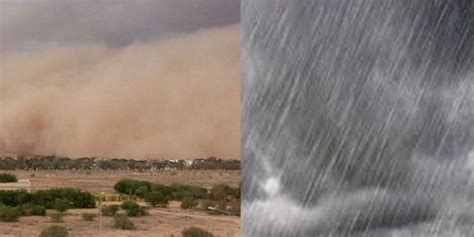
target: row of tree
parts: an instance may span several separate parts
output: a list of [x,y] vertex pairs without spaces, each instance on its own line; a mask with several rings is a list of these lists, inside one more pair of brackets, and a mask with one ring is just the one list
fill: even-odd
[[53,156],[19,156],[15,157],[0,157],[0,170],[240,170],[240,160],[228,160],[218,159],[214,157],[210,157],[206,159],[196,159],[191,161],[179,160],[145,160],[123,159],[107,159],[92,157],[79,158],[75,159],[65,157]]
[[53,188],[55,189],[39,190],[33,193],[29,193],[25,190],[0,191],[0,203],[4,205],[13,207],[20,206],[27,204],[39,205],[44,207],[48,209],[53,208],[57,209],[54,206],[66,206],[76,208],[94,208],[96,204],[96,199],[91,193],[83,191],[73,188]]
[[[167,185],[145,181],[125,178],[118,181],[114,186],[114,190],[121,194],[126,194],[131,200],[135,197],[141,198],[151,206],[156,207],[158,206],[163,207],[167,206],[170,200],[181,201],[181,208],[186,209],[196,208],[200,203],[203,210],[211,214],[218,214],[225,213],[233,215],[240,215],[240,186],[235,188],[225,184],[217,184],[208,190],[207,188],[199,186],[174,183],[176,184]],[[209,209],[209,207],[218,208],[220,212],[213,211],[213,209]]]

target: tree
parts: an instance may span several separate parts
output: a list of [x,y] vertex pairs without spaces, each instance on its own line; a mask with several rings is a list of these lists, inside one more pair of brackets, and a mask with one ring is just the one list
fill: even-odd
[[141,186],[135,190],[135,194],[140,197],[143,197],[150,191],[148,187],[146,186]]
[[131,179],[120,179],[114,186],[114,190],[115,190],[120,193],[125,194],[131,195],[136,194],[136,190],[144,185],[148,190],[152,190],[151,189],[152,184],[150,182],[137,180]]
[[13,182],[17,182],[17,179],[15,175],[6,173],[0,173],[0,183],[6,183]]
[[144,209],[141,207],[136,203],[132,201],[124,201],[121,206],[123,210],[125,210],[128,216],[133,217],[141,215],[144,213]]
[[53,207],[56,210],[60,213],[63,213],[67,211],[71,206],[69,200],[65,199],[56,199],[54,204]]
[[164,195],[159,192],[153,191],[153,192],[146,193],[144,198],[147,203],[154,207],[159,206],[167,206],[168,204],[168,200]]

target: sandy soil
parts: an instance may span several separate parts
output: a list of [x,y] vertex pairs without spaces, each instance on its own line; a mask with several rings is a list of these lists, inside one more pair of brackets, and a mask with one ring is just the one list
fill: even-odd
[[197,210],[183,210],[178,207],[179,203],[172,203],[169,208],[155,208],[150,210],[150,215],[141,217],[130,218],[137,228],[136,230],[117,230],[113,228],[113,219],[110,217],[103,217],[102,222],[102,231],[99,230],[99,219],[97,218],[90,222],[83,221],[80,215],[85,212],[94,213],[98,213],[97,209],[72,209],[67,212],[63,223],[51,223],[49,216],[41,217],[35,216],[25,217],[21,217],[19,221],[15,223],[4,223],[0,222],[0,236],[10,237],[26,237],[39,236],[41,229],[50,225],[58,225],[65,226],[69,231],[71,237],[107,236],[116,237],[141,236],[181,236],[180,231],[186,227],[195,226],[208,230],[216,236],[240,236],[240,218],[233,216],[212,216]]
[[[168,208],[153,208],[149,210],[150,215],[131,218],[138,229],[130,231],[113,229],[113,219],[109,217],[102,217],[102,231],[99,230],[99,222],[98,218],[91,222],[82,221],[81,212],[98,213],[98,209],[74,209],[68,210],[63,222],[58,225],[65,226],[69,231],[71,237],[100,236],[122,237],[135,236],[146,237],[173,236],[178,237],[184,228],[194,226],[208,230],[216,236],[240,236],[240,218],[235,216],[219,216],[209,215],[200,210],[184,210],[179,207],[179,202],[171,202]],[[62,171],[12,171],[19,178],[28,178],[32,183],[33,190],[56,187],[75,187],[92,192],[113,192],[113,184],[120,179],[126,177],[168,184],[175,182],[205,186],[209,188],[218,183],[226,183],[235,187],[239,184],[240,176],[239,171],[162,171],[145,172],[123,171],[94,171],[88,172],[82,171],[78,172]],[[31,237],[38,236],[42,228],[59,223],[52,223],[49,216],[40,217],[36,216],[22,217],[16,223],[6,223],[0,222],[0,237]]]
[[113,185],[119,180],[123,178],[130,178],[149,181],[164,184],[178,183],[198,185],[209,188],[218,183],[224,183],[235,187],[239,185],[240,179],[240,171],[210,170],[212,171],[194,171],[190,170],[176,171],[146,171],[142,172],[132,171],[62,171],[7,171],[14,174],[20,179],[29,179],[32,184],[32,190],[45,189],[59,187],[72,187],[91,192],[113,192]]

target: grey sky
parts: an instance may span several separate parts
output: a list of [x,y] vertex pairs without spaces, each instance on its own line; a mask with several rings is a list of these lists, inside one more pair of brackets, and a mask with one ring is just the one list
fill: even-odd
[[169,35],[189,32],[202,28],[215,27],[238,23],[240,22],[240,0],[47,0],[43,1],[33,0],[0,0],[0,51],[18,51],[58,45],[73,45],[87,43],[104,43],[109,46],[124,46],[136,41],[147,41],[161,38]]

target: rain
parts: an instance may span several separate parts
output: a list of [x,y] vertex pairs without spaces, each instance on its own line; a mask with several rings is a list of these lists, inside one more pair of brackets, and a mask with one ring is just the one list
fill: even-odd
[[455,237],[474,236],[474,0],[300,0],[242,0],[242,90],[241,103],[242,125],[242,181],[243,195],[242,236],[398,236],[409,237],[438,236]]

